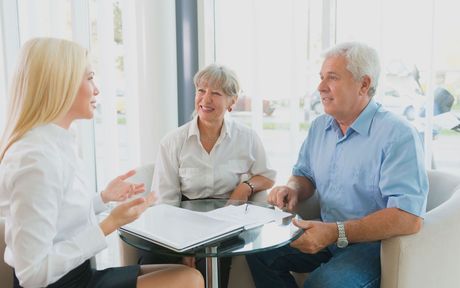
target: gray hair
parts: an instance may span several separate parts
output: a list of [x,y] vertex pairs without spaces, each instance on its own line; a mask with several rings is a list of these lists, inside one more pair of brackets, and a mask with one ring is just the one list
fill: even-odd
[[334,46],[322,54],[325,59],[336,56],[344,56],[347,61],[347,65],[346,69],[351,72],[356,81],[360,81],[364,76],[368,76],[371,81],[368,93],[369,96],[374,96],[376,92],[380,71],[380,65],[377,51],[373,48],[365,44],[357,42],[346,42]]
[[211,64],[206,67],[195,74],[194,79],[194,83],[196,88],[201,83],[206,83],[210,86],[214,88],[218,88],[222,90],[226,95],[231,96],[238,96],[240,92],[240,85],[237,77],[235,72],[226,67],[222,65],[215,64]]

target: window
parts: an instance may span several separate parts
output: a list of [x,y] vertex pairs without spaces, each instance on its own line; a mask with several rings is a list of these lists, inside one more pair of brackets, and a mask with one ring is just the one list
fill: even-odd
[[73,37],[72,29],[71,0],[65,0],[61,1],[57,0],[46,0],[42,1],[26,0],[18,0],[18,15],[20,32],[19,32],[21,44],[22,44],[32,37],[54,37],[72,39]]
[[125,85],[126,85],[123,28],[123,11],[120,1],[104,1],[90,0],[89,4],[91,36],[91,49],[93,56],[93,64],[96,71],[96,81],[101,93],[97,98],[98,104],[95,116],[95,127],[97,182],[97,186],[101,189],[114,177],[138,165],[135,161],[130,161],[130,149],[136,149],[136,138],[128,144],[129,135],[128,130],[129,119]]
[[244,93],[240,97],[234,111],[231,115],[241,121],[246,123],[258,132],[264,143],[272,165],[277,168],[278,174],[277,181],[281,183],[286,181],[290,175],[291,168],[297,159],[297,153],[309,127],[310,120],[316,116],[311,109],[313,105],[311,96],[316,88],[320,61],[319,54],[322,49],[322,1],[285,1],[279,0],[261,1],[233,0],[231,1],[215,1],[215,61],[228,66],[236,72],[239,77]]
[[[374,0],[370,1],[354,0],[345,2],[337,0],[337,42],[354,40],[366,42],[378,49],[381,59],[382,73],[376,98],[388,109],[404,117],[416,127],[424,141],[428,165],[438,169],[460,172],[460,155],[456,152],[460,139],[460,134],[450,128],[460,123],[458,119],[459,106],[458,101],[460,81],[460,64],[458,55],[460,40],[445,31],[458,26],[460,22],[454,14],[460,6],[450,1],[436,1],[428,0],[418,1]],[[356,17],[357,7],[362,11],[368,11]]]
[[301,144],[307,133],[310,121],[322,112],[322,106],[316,88],[319,82],[318,75],[322,61],[319,53],[337,42],[356,41],[364,42],[377,49],[381,60],[382,71],[376,98],[388,109],[404,117],[417,128],[425,145],[426,163],[434,168],[460,172],[460,155],[454,151],[460,142],[459,133],[450,129],[449,125],[458,124],[460,77],[458,55],[460,40],[445,32],[459,26],[460,22],[453,13],[459,9],[458,5],[446,0],[440,1],[427,0],[417,1],[376,0],[324,1],[290,1],[272,0],[266,1],[221,0],[213,2],[215,13],[214,36],[215,50],[208,60],[224,64],[234,69],[240,78],[244,92],[232,115],[257,130],[263,141],[271,162],[278,172],[277,183],[285,183],[290,174]]

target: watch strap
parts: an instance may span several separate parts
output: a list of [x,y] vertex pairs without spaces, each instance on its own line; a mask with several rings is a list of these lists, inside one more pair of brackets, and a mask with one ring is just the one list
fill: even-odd
[[246,184],[247,184],[250,188],[251,191],[249,196],[253,195],[255,191],[255,186],[248,180],[242,182]]

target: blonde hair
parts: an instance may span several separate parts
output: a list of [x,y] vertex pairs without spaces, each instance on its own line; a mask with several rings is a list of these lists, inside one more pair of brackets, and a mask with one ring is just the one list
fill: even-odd
[[52,122],[66,114],[70,109],[79,90],[88,62],[86,49],[75,43],[67,40],[51,38],[34,38],[25,43],[21,50],[16,70],[13,77],[10,89],[10,100],[6,126],[0,148],[0,161],[2,160],[7,150],[26,133],[35,127]]

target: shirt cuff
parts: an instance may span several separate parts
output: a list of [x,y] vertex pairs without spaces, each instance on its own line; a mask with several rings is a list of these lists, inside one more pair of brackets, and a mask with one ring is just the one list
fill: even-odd
[[101,193],[99,193],[93,197],[93,204],[95,213],[98,214],[109,209],[110,208],[108,204],[103,202]]
[[87,259],[92,257],[101,251],[107,248],[106,238],[99,226],[100,225],[94,225],[89,227],[75,238],[75,242],[79,247],[83,254],[83,259]]
[[427,204],[423,197],[418,197],[414,196],[410,197],[406,196],[392,197],[389,198],[387,204],[387,208],[397,208],[404,211],[409,213],[423,218],[423,217],[426,212],[426,204]]

